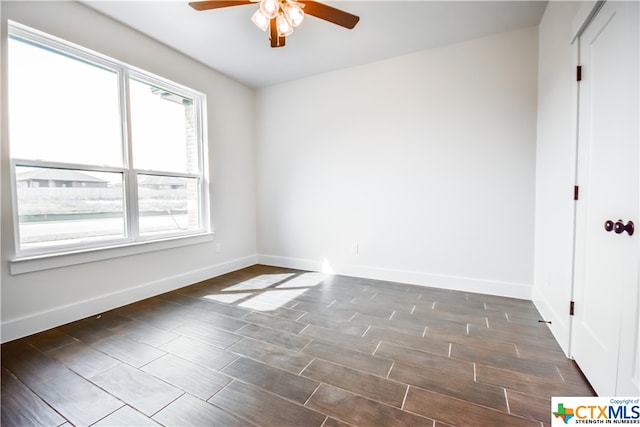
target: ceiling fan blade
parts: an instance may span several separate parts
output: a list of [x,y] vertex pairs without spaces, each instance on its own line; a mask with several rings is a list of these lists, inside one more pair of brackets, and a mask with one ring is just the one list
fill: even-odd
[[248,4],[255,3],[254,1],[246,0],[207,0],[209,1],[204,1],[190,2],[189,5],[196,10],[201,11],[220,8],[243,5]]
[[270,20],[269,32],[269,36],[272,49],[273,48],[281,47],[285,46],[285,37],[279,37],[276,22],[276,17]]
[[349,29],[354,28],[360,18],[357,16],[341,10],[319,2],[310,0],[298,0],[298,2],[304,4],[305,6],[303,10],[305,14],[311,15],[316,17],[333,23]]

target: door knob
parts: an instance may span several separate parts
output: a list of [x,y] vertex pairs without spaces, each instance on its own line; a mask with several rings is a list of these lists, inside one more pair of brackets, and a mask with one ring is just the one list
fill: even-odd
[[607,220],[605,223],[604,227],[607,232],[609,232],[613,231],[615,225],[613,221],[611,220]]
[[626,231],[631,237],[634,233],[634,224],[632,221],[628,221],[626,225],[621,221],[623,220],[618,220],[615,224],[614,226],[614,230],[616,234],[621,234]]

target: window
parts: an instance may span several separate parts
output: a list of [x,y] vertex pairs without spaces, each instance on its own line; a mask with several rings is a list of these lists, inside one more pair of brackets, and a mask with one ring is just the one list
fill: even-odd
[[9,127],[17,256],[56,254],[202,234],[208,232],[208,213],[203,118],[205,95],[103,56],[14,23],[9,24]]

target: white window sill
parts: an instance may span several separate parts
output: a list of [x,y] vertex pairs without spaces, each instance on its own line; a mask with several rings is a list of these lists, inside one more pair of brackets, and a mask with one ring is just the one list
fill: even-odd
[[116,258],[145,253],[209,242],[213,241],[214,237],[213,233],[205,233],[192,236],[174,238],[150,242],[143,242],[132,244],[87,250],[86,251],[18,258],[10,261],[10,274],[14,275],[45,270]]

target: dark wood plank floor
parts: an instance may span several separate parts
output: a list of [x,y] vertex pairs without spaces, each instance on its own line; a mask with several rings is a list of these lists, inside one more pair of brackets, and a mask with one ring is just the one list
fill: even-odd
[[550,425],[551,396],[586,396],[594,393],[573,363],[566,359],[531,302],[506,298],[378,281],[260,266],[255,266],[2,345],[2,426],[62,425],[131,426],[157,425],[238,426],[537,426]]

